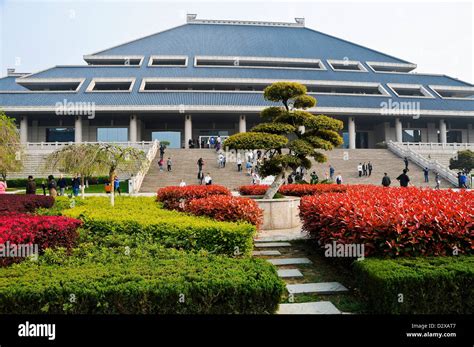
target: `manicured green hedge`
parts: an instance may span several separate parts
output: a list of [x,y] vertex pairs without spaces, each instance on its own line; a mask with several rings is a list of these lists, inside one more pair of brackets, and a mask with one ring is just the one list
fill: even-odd
[[103,243],[101,244],[118,245],[138,246],[143,242],[155,242],[168,247],[190,250],[197,250],[202,249],[216,254],[237,255],[250,255],[253,247],[253,237],[256,232],[255,226],[245,222],[234,223],[226,222],[218,222],[209,218],[190,216],[180,212],[165,210],[150,197],[126,197],[116,198],[115,207],[111,207],[108,198],[100,197],[89,197],[81,201],[82,205],[62,211],[64,215],[80,219],[84,222],[85,239]]
[[59,314],[63,313],[84,314],[249,314],[274,313],[278,306],[284,287],[273,266],[263,260],[251,258],[237,259],[221,256],[164,249],[144,252],[141,248],[131,249],[130,254],[122,251],[114,254],[118,249],[105,248],[93,250],[86,247],[76,251],[72,257],[65,257],[57,251],[48,251],[40,259],[38,263],[26,262],[6,268],[0,269],[0,314],[37,314],[42,313]]
[[367,299],[370,309],[375,313],[414,314],[474,314],[474,256],[444,256],[446,257],[406,258],[399,258],[390,260],[374,259],[367,259],[355,263],[355,272],[360,290]]
[[[25,188],[27,183],[27,178],[21,178],[19,179],[7,179],[7,186],[10,188]],[[98,177],[94,177],[88,178],[88,181],[90,185],[97,184],[104,184],[108,181],[109,177],[107,176],[102,176]],[[35,178],[35,181],[38,188],[42,187],[41,186],[42,180],[47,181],[47,178]],[[68,185],[69,186],[73,185],[72,184],[72,177],[68,174],[65,178]],[[58,180],[60,176],[55,176],[55,179]]]

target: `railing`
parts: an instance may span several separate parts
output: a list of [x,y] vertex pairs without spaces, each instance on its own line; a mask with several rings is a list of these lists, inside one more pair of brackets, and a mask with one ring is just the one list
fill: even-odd
[[445,151],[449,150],[451,151],[468,150],[466,149],[474,150],[474,143],[433,143],[411,142],[393,142],[402,147],[417,150],[426,150],[433,151],[440,150]]
[[[24,144],[26,150],[46,150],[53,151],[61,148],[65,146],[76,144],[77,143],[73,142],[28,142]],[[90,144],[109,143],[118,145],[123,146],[132,147],[141,149],[145,149],[153,145],[154,142],[146,141],[141,141],[139,142],[82,142],[77,144]]]
[[456,174],[447,167],[441,164],[435,160],[426,158],[421,154],[416,152],[409,146],[404,146],[405,144],[389,141],[388,145],[388,149],[397,155],[401,157],[406,157],[413,162],[419,166],[423,168],[427,167],[429,169],[438,173],[442,177],[454,185],[458,187],[458,179]]
[[132,178],[132,182],[133,190],[134,191],[130,193],[134,193],[139,192],[140,189],[144,179],[158,151],[159,146],[159,142],[158,140],[154,140],[151,144],[151,146],[148,151],[146,155],[146,160],[143,164],[141,169],[139,171],[136,176]]

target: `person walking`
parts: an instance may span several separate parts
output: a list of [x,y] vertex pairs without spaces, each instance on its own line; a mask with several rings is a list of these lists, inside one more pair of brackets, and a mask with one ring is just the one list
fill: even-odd
[[425,167],[423,170],[424,178],[424,182],[427,183],[429,182],[429,171],[428,167]]
[[319,180],[319,178],[315,171],[313,171],[310,175],[310,184],[317,184]]
[[207,173],[205,177],[204,178],[205,185],[212,185],[212,176],[211,178],[210,173]]
[[203,172],[204,171],[200,170],[198,172],[197,178],[200,185],[202,185],[203,184],[204,176]]
[[341,185],[343,182],[342,176],[340,172],[336,177],[336,184]]
[[389,187],[391,184],[391,180],[387,173],[384,173],[384,175],[382,179],[382,186],[387,187]]
[[57,184],[55,180],[53,175],[50,175],[48,178],[48,182],[47,186],[49,193],[50,196],[55,197],[57,196]]
[[165,150],[165,146],[162,144],[160,144],[159,153],[160,151],[160,159],[163,159],[164,157]]
[[439,189],[438,190],[440,189],[440,185],[441,181],[440,176],[438,172],[436,172],[435,175],[435,182],[436,184],[435,189]]
[[119,180],[118,176],[116,176],[115,175],[113,184],[114,190],[114,191],[118,192],[119,196],[121,195],[120,181]]
[[181,180],[179,186],[180,187],[185,187],[186,185],[185,181],[182,179]]
[[43,195],[46,196],[46,193],[47,183],[45,179],[44,178],[41,182],[41,187],[43,191]]
[[462,174],[461,172],[460,183],[460,188],[465,189],[467,189],[468,188],[467,183],[467,175],[463,172]]
[[334,176],[335,170],[333,166],[331,165],[329,165],[329,177],[332,182]]
[[204,163],[204,159],[203,161],[202,157],[198,159],[197,163],[199,171],[202,171]]
[[78,174],[75,174],[72,180],[72,188],[73,194],[76,198],[77,197],[79,193],[80,183],[80,177],[79,179]]
[[367,165],[368,172],[368,176],[370,177],[373,169],[373,166],[371,162],[369,161]]
[[408,169],[409,162],[407,157],[404,157],[405,171],[406,169],[408,173],[409,167]]
[[7,185],[6,181],[2,178],[0,178],[0,194],[5,194],[8,186]]
[[358,176],[361,177],[363,172],[363,168],[362,163],[359,163],[359,165],[357,167],[358,172]]
[[62,174],[61,174],[59,179],[57,183],[57,184],[59,188],[59,196],[64,196],[65,192],[65,191],[67,188],[67,182],[65,178],[64,178]]
[[35,195],[36,193],[36,183],[33,177],[34,176],[30,176],[32,175],[28,176],[26,187],[26,194],[29,195]]
[[408,187],[410,180],[407,174],[407,169],[404,169],[402,174],[397,177],[397,180],[400,182],[400,186],[403,187]]
[[242,160],[240,156],[238,156],[237,161],[237,168],[238,172],[241,172],[242,170]]
[[363,174],[363,176],[367,176],[367,164],[364,162],[362,166]]
[[160,158],[159,162],[158,160],[159,170],[161,172],[163,172],[164,161],[163,158]]
[[167,170],[168,172],[172,171],[172,161],[170,157],[168,157],[167,162]]

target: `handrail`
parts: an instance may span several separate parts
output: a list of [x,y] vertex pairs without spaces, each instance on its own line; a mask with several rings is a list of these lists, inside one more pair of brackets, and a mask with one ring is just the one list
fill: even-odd
[[158,140],[154,140],[146,155],[146,159],[141,168],[138,172],[136,176],[132,178],[133,193],[138,192],[139,192],[140,189],[144,179],[158,151],[159,146],[159,142]]
[[408,146],[395,142],[389,140],[388,145],[388,149],[397,155],[401,157],[406,157],[419,166],[423,168],[427,167],[433,171],[437,172],[439,175],[451,183],[456,186],[458,185],[458,178],[456,174],[451,170],[447,167],[441,164],[436,160],[432,159],[428,159],[413,150]]
[[469,149],[474,150],[474,143],[439,143],[417,142],[393,142],[405,148],[410,148],[420,150],[435,150],[439,149],[444,150],[456,150]]

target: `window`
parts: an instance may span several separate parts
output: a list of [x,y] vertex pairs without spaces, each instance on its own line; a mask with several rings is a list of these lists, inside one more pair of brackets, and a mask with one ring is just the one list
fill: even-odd
[[452,86],[440,86],[430,85],[429,87],[442,98],[447,99],[472,100],[474,100],[474,87]]
[[186,56],[151,56],[149,62],[148,66],[153,67],[186,67],[187,65],[188,57]]
[[374,72],[387,73],[406,73],[410,72],[415,69],[416,69],[417,65],[416,64],[406,63],[399,63],[379,62],[366,62],[366,63]]
[[417,142],[421,142],[422,140],[421,130],[415,129],[403,129],[402,136],[402,142],[412,142],[410,143]]
[[16,82],[31,91],[46,92],[77,92],[84,81],[84,79],[38,79],[20,79],[22,78],[16,80]]
[[86,92],[129,92],[132,90],[135,80],[134,78],[123,78],[125,79],[117,78],[108,78],[106,79],[98,78],[92,80]]
[[398,96],[400,97],[417,98],[435,98],[432,94],[428,92],[428,90],[421,85],[403,84],[387,84],[392,91]]
[[339,60],[327,60],[328,63],[331,68],[335,71],[350,71],[363,72],[367,72],[367,70],[359,61]]
[[46,142],[74,142],[75,138],[75,129],[73,128],[47,128],[46,131]]
[[100,142],[127,142],[128,140],[128,128],[97,128],[97,141]]
[[324,94],[347,95],[355,95],[378,96],[389,96],[385,89],[378,83],[363,83],[351,82],[323,81],[319,81],[312,85],[307,85],[308,93]]
[[137,67],[141,66],[142,62],[143,62],[144,56],[84,56],[84,60],[91,66],[126,66]]
[[195,59],[195,67],[213,67],[248,68],[263,68],[286,69],[321,70],[326,70],[320,59],[285,58],[259,57],[234,57],[212,56],[197,56]]

